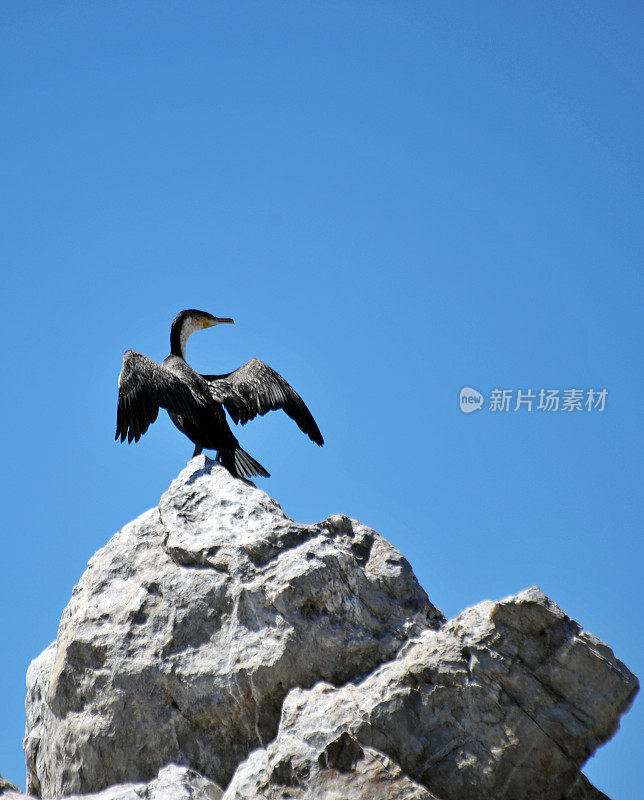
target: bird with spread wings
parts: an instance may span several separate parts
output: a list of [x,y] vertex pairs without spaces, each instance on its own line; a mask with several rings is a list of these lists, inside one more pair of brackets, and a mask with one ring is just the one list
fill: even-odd
[[218,318],[206,312],[192,309],[181,311],[171,325],[171,353],[161,364],[131,349],[125,352],[118,385],[116,440],[138,441],[156,419],[160,408],[166,409],[172,421],[195,445],[193,457],[206,449],[216,449],[218,460],[236,477],[270,476],[266,469],[241,448],[228,423],[224,408],[235,423],[244,424],[258,415],[263,415],[272,410],[283,409],[312,441],[321,446],[324,441],[316,422],[301,397],[279,374],[262,361],[254,358],[235,371],[221,375],[201,375],[186,363],[186,347],[189,336],[195,331],[225,323],[234,324],[231,318]]

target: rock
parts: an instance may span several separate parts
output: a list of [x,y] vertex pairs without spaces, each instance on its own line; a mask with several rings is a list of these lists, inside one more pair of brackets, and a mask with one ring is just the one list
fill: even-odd
[[283,700],[291,687],[310,687],[320,680],[336,686],[366,675],[394,656],[408,638],[439,627],[445,621],[417,582],[406,560],[375,531],[339,515],[313,525],[300,525],[284,515],[277,503],[252,485],[236,478],[202,455],[192,460],[163,496],[159,505],[123,528],[91,560],[62,616],[57,641],[32,663],[28,671],[27,722],[25,744],[30,792],[46,797],[95,792],[113,784],[151,781],[164,764],[182,763],[225,786],[239,763],[254,749],[270,742],[276,734]]
[[0,776],[0,797],[3,800],[15,800],[26,799],[25,795],[21,793],[20,789],[1,775]]
[[581,772],[573,785],[566,795],[564,800],[610,800],[607,796],[595,788]]
[[542,800],[567,797],[571,800],[599,800],[602,796],[578,771],[586,759],[616,731],[620,715],[629,708],[637,689],[637,680],[603,643],[581,629],[535,587],[498,603],[486,602],[464,612],[437,631],[427,630],[403,647],[395,660],[381,666],[359,683],[336,687],[322,682],[310,689],[293,689],[285,699],[277,738],[266,748],[255,752],[239,767],[223,799],[278,798],[284,786],[290,787],[291,797],[321,796],[326,754],[335,753],[335,770],[351,778],[362,791],[366,759],[382,754],[408,776],[441,800]]
[[224,795],[223,800],[285,800],[290,797],[299,800],[379,800],[438,800],[429,791],[405,775],[397,764],[373,748],[362,746],[347,733],[343,733],[315,757],[315,753],[308,753],[309,757],[295,762],[291,760],[279,761],[270,767],[266,750],[255,750],[236,772]]
[[[91,560],[62,617],[57,639],[29,668],[25,748],[30,793],[79,800],[91,793],[95,800],[275,800],[607,800],[579,771],[586,759],[614,733],[637,692],[637,680],[605,644],[583,630],[535,587],[503,601],[481,603],[447,622],[422,591],[405,559],[376,532],[340,515],[309,526],[294,522],[264,493],[202,456],[192,460],[155,507],[122,529]],[[26,800],[14,786],[0,784],[2,800]]]
[[[224,792],[219,786],[190,768],[170,764],[161,770],[156,778],[148,783],[140,783],[118,784],[98,793],[68,796],[65,800],[220,800]],[[3,780],[0,775],[0,797],[4,800],[30,800],[30,796],[24,795],[14,786]],[[5,784],[12,789],[4,789]]]
[[148,783],[133,783],[116,785],[96,794],[86,795],[71,795],[65,800],[220,800],[223,794],[222,789],[216,784],[189,768],[171,764],[160,770],[157,778]]

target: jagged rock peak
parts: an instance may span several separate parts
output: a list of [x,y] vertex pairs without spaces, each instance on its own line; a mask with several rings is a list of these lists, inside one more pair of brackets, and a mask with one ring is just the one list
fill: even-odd
[[381,664],[394,658],[405,642],[444,623],[443,615],[431,604],[403,556],[375,531],[338,514],[312,526],[293,522],[265,492],[236,478],[205,456],[193,459],[161,498],[160,504],[120,530],[90,561],[63,614],[56,641],[29,667],[25,748],[30,792],[46,798],[93,792],[118,783],[151,781],[166,763],[186,764],[223,787],[251,751],[276,737],[283,699],[292,687],[307,688],[322,680],[335,687],[365,677]]
[[[535,587],[498,602],[484,601],[447,622],[429,600],[403,556],[374,530],[340,515],[307,526],[293,521],[264,493],[203,456],[192,460],[155,507],[124,527],[90,561],[63,614],[56,641],[33,662],[28,671],[26,751],[29,791],[39,797],[74,797],[101,791],[98,800],[377,800],[603,800],[579,770],[587,758],[614,733],[637,692],[638,682],[607,646],[581,628]],[[12,786],[6,796],[19,799]]]

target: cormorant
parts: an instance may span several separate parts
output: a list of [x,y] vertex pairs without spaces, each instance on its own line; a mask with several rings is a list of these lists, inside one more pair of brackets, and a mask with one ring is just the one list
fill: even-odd
[[223,323],[233,324],[233,319],[216,317],[206,312],[190,309],[181,311],[172,322],[170,337],[171,352],[161,365],[141,354],[131,350],[125,352],[118,382],[119,390],[115,439],[137,441],[157,418],[159,408],[165,408],[174,424],[195,444],[193,457],[200,454],[204,448],[217,450],[217,460],[237,477],[260,475],[268,477],[270,473],[241,448],[226,419],[224,407],[235,422],[242,424],[273,409],[283,409],[316,444],[323,445],[324,440],[312,415],[302,399],[282,377],[264,362],[254,358],[233,372],[222,375],[202,375],[193,370],[185,361],[187,340],[193,332]]

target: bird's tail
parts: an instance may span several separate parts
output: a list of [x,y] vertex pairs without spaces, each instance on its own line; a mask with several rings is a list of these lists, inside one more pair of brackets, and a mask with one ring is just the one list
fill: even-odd
[[250,455],[240,447],[238,446],[232,448],[227,448],[219,450],[218,455],[218,460],[236,477],[248,477],[257,476],[270,477],[270,473]]

